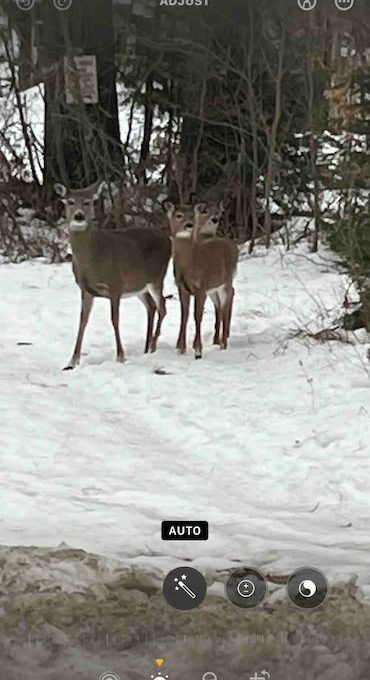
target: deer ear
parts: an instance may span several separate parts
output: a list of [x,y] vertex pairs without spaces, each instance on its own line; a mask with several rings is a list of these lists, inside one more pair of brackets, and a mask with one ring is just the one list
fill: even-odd
[[167,200],[164,200],[162,203],[162,207],[170,219],[172,217],[175,211],[175,205],[171,202]]
[[201,202],[197,204],[196,204],[194,208],[194,211],[197,213],[205,213],[207,210],[207,203],[205,202]]
[[107,183],[104,181],[99,183],[96,189],[96,194],[99,196],[105,191],[108,189]]
[[226,199],[221,200],[219,204],[219,209],[223,212],[229,208],[231,203],[231,196],[227,196]]
[[66,187],[63,185],[59,183],[55,183],[53,186],[54,191],[59,197],[64,198],[65,198],[67,191]]
[[95,197],[98,198],[107,194],[109,189],[108,185],[106,181],[98,181],[94,187],[96,187],[95,190]]

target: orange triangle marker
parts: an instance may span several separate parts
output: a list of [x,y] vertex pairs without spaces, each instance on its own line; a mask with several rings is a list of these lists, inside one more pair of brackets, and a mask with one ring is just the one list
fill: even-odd
[[157,658],[156,660],[155,658],[155,662],[158,667],[162,667],[162,664],[163,666],[165,660],[161,658]]

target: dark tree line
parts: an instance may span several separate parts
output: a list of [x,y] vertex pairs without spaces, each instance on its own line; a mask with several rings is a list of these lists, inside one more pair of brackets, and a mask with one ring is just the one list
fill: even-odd
[[[203,8],[167,7],[135,0],[123,5],[113,0],[94,0],[94,12],[89,0],[75,1],[68,12],[58,12],[49,1],[41,0],[31,12],[20,12],[11,0],[2,0],[3,15],[9,20],[1,23],[1,60],[9,66],[0,79],[3,92],[16,93],[21,114],[23,90],[32,84],[45,83],[45,126],[43,183],[36,167],[31,167],[32,178],[44,194],[56,179],[70,186],[88,185],[97,178],[122,181],[143,197],[162,187],[173,199],[187,201],[193,196],[229,198],[226,223],[232,236],[249,240],[252,251],[255,239],[262,235],[268,247],[273,232],[297,214],[314,220],[309,232],[313,250],[317,249],[322,231],[345,257],[353,277],[358,269],[358,243],[368,224],[370,178],[369,159],[370,8],[365,0],[358,0],[352,12],[333,11],[333,2],[320,2],[315,12],[303,12],[290,0],[215,0]],[[76,77],[73,103],[66,101],[65,58],[72,67],[82,55],[96,55],[98,102],[86,103]],[[19,173],[19,164],[7,145],[6,130],[1,131],[6,177]],[[117,97],[120,104],[125,100],[127,115],[125,139],[120,139]],[[32,130],[24,126],[28,161],[34,162]],[[339,199],[323,203],[324,191],[338,192]],[[361,258],[361,287],[367,279],[367,270]],[[14,52],[14,31],[21,47]],[[140,113],[140,133],[137,137],[137,115]]]

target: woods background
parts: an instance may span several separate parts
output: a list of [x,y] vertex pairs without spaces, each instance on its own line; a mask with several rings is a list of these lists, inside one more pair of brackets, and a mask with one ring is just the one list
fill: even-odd
[[[321,235],[330,242],[358,287],[363,305],[344,322],[350,327],[370,324],[368,285],[370,258],[369,217],[370,165],[370,9],[365,0],[358,0],[350,12],[337,11],[332,0],[321,1],[313,12],[303,12],[293,0],[249,0],[210,0],[207,7],[167,7],[151,0],[93,0],[75,0],[68,11],[58,11],[50,1],[38,0],[31,11],[20,11],[12,0],[2,0],[0,24],[0,219],[2,252],[9,259],[46,255],[55,260],[65,257],[61,211],[51,192],[55,180],[72,187],[85,186],[100,178],[115,182],[121,199],[116,224],[126,226],[128,215],[161,223],[161,209],[156,199],[165,193],[175,200],[188,201],[190,197],[229,199],[222,231],[241,242],[248,240],[251,254],[257,237],[269,247],[274,231],[290,249],[297,237],[293,217],[306,218],[307,226],[297,238],[307,238],[316,252]],[[96,55],[98,100],[87,102],[78,77],[72,78],[77,56]],[[71,104],[66,94],[66,68],[74,90]],[[42,102],[35,114],[30,103],[31,96]]]

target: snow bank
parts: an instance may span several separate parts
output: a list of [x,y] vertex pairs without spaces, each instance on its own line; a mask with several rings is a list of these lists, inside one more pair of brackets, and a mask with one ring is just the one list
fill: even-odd
[[[187,558],[204,567],[223,568],[241,561],[281,572],[309,563],[337,576],[359,574],[363,583],[370,584],[368,533],[370,514],[369,402],[370,384],[365,345],[337,343],[320,344],[289,337],[298,327],[316,331],[336,319],[348,280],[334,270],[329,255],[311,256],[303,245],[290,254],[277,247],[267,254],[262,250],[240,262],[231,343],[227,353],[211,346],[213,310],[207,305],[204,326],[204,360],[195,362],[190,347],[187,355],[179,358],[174,350],[179,320],[179,306],[171,272],[167,278],[168,312],[157,354],[143,356],[145,313],[137,299],[122,302],[122,332],[128,360],[124,366],[114,363],[114,343],[106,300],[96,303],[87,335],[82,366],[71,373],[60,372],[72,351],[79,311],[79,296],[69,265],[46,265],[40,261],[0,267],[2,336],[0,419],[1,532],[3,544],[54,546],[63,541],[70,545],[120,559],[131,565],[154,564],[164,570]],[[207,519],[210,523],[210,539],[204,543],[162,543],[160,536],[161,519]]]

